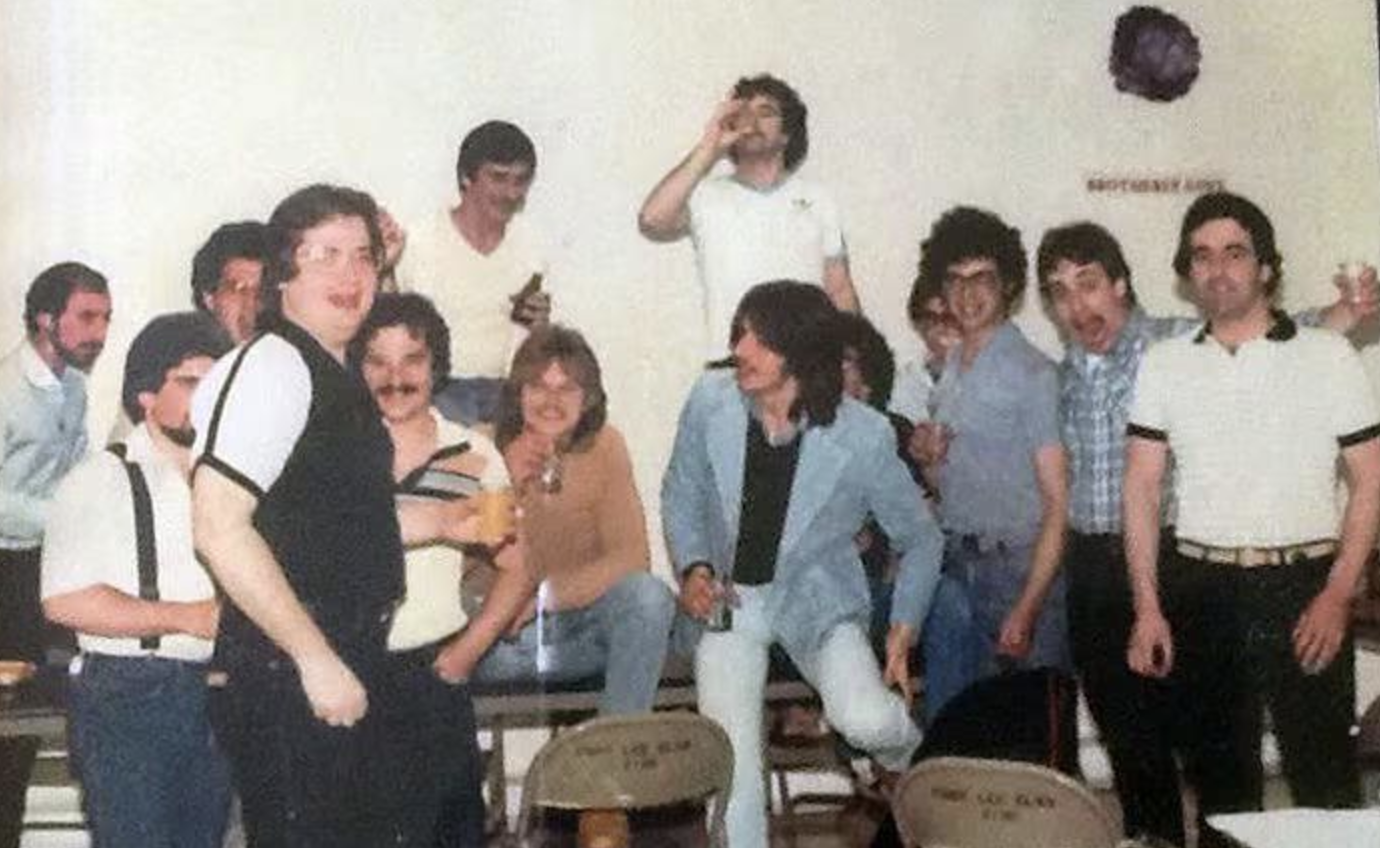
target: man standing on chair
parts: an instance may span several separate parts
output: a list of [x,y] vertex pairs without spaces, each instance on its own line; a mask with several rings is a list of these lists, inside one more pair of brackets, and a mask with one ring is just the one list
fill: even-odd
[[50,620],[76,630],[82,658],[71,677],[69,711],[73,758],[82,786],[86,816],[96,845],[220,848],[230,801],[229,769],[212,737],[207,710],[207,668],[219,615],[214,586],[192,546],[190,491],[187,481],[191,448],[190,399],[200,379],[230,347],[229,339],[210,315],[187,312],[162,316],[151,321],[132,342],[126,361],[122,397],[124,409],[136,426],[122,445],[92,455],[66,478],[56,495],[47,526],[42,564],[43,609]]
[[[733,367],[704,374],[685,403],[662,490],[663,518],[672,561],[680,580],[682,611],[707,625],[695,654],[700,711],[724,725],[734,748],[733,788],[726,815],[731,848],[766,848],[767,828],[762,772],[762,708],[770,645],[778,642],[820,695],[827,719],[848,742],[872,754],[886,769],[905,769],[921,737],[909,714],[908,658],[938,580],[942,544],[939,531],[897,452],[895,432],[881,413],[843,395],[843,345],[836,311],[820,288],[792,281],[756,285],[743,298],[732,323]],[[870,593],[854,538],[871,515],[900,554],[883,675],[869,643]],[[902,695],[887,691],[887,684],[899,685]]]
[[[650,240],[671,241],[690,235],[694,242],[705,308],[709,360],[721,359],[734,310],[749,287],[766,280],[792,279],[819,284],[839,310],[859,311],[837,206],[826,191],[796,174],[808,151],[807,109],[797,92],[781,79],[764,74],[738,80],[730,97],[717,107],[693,149],[652,189],[639,214],[639,228]],[[732,163],[732,173],[710,176],[713,169],[724,156]]]
[[[1263,777],[1260,757],[1263,707],[1268,704],[1294,803],[1312,807],[1349,807],[1359,803],[1359,782],[1350,729],[1355,717],[1355,682],[1350,607],[1362,568],[1374,547],[1380,510],[1380,413],[1360,360],[1343,338],[1301,326],[1271,305],[1281,283],[1282,262],[1269,219],[1253,202],[1227,192],[1198,197],[1185,215],[1173,267],[1190,283],[1207,323],[1199,330],[1157,344],[1148,351],[1140,368],[1129,419],[1124,487],[1124,530],[1136,612],[1127,658],[1134,671],[1154,678],[1174,674],[1186,693],[1191,743],[1201,749],[1200,801],[1209,813],[1261,808]],[[1158,557],[1162,487],[1171,451],[1176,465],[1177,541],[1164,558]],[[1339,462],[1350,497],[1339,515],[1335,496]]]

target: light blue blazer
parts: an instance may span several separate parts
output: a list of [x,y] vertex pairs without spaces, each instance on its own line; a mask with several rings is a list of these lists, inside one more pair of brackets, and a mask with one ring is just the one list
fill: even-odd
[[[867,582],[854,540],[869,513],[875,516],[902,557],[892,608],[892,623],[906,623],[919,633],[939,577],[943,541],[932,513],[896,452],[895,431],[883,415],[862,404],[845,397],[831,426],[809,426],[804,433],[769,600],[769,613],[776,639],[795,657],[812,656],[829,630],[850,620],[867,629],[871,603]],[[682,410],[676,440],[661,491],[663,524],[671,559],[678,575],[695,562],[707,562],[722,576],[732,568],[739,529],[749,400],[737,387],[732,370],[726,369],[702,375]]]

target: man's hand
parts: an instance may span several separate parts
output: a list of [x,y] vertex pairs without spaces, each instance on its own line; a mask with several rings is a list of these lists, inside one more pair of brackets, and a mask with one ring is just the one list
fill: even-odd
[[700,147],[713,153],[716,158],[725,155],[744,133],[744,124],[739,117],[747,105],[743,100],[730,97],[718,104],[706,125],[700,143]]
[[316,717],[332,727],[351,727],[365,716],[368,706],[367,693],[360,681],[338,656],[331,652],[327,652],[297,660],[298,673],[305,693]]
[[387,210],[380,207],[378,211],[378,224],[383,240],[384,254],[382,258],[380,271],[386,272],[395,268],[405,249],[407,236],[406,232],[397,221]]
[[683,577],[678,600],[681,607],[688,616],[704,621],[708,619],[716,603],[724,595],[724,590],[714,578],[712,570],[706,566],[692,566]]
[[913,697],[909,668],[909,657],[914,639],[914,629],[907,625],[898,623],[891,626],[886,641],[886,653],[883,677],[884,685],[897,687],[908,708],[912,705]]
[[1159,611],[1138,613],[1133,628],[1127,654],[1128,665],[1138,675],[1163,679],[1173,668],[1173,645],[1171,632],[1168,623]]
[[1305,673],[1316,674],[1324,670],[1335,658],[1344,640],[1351,613],[1350,596],[1329,586],[1323,589],[1310,603],[1298,620],[1292,634],[1295,656]]
[[209,599],[204,601],[185,603],[182,610],[182,621],[180,627],[182,632],[201,639],[212,640],[216,637],[220,613],[220,606],[217,600]]
[[549,322],[552,309],[552,301],[549,293],[539,290],[526,293],[520,292],[508,297],[512,305],[511,318],[513,322],[528,328],[544,325]]
[[556,449],[553,441],[525,431],[512,440],[503,451],[504,460],[515,489],[521,491],[534,480],[538,478],[544,465]]
[[1006,615],[1000,629],[996,651],[998,655],[1023,660],[1031,652],[1033,645],[1032,635],[1038,612],[1027,609],[1024,605],[1018,604]]
[[951,429],[946,425],[931,421],[921,421],[916,424],[909,438],[907,445],[908,453],[923,466],[930,467],[936,466],[944,462],[952,436]]

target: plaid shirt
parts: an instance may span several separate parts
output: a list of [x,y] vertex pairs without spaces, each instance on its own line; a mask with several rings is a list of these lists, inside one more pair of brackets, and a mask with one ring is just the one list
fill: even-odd
[[1151,343],[1185,332],[1202,322],[1189,318],[1151,318],[1137,307],[1133,309],[1117,341],[1108,353],[1101,356],[1091,355],[1077,344],[1070,344],[1061,366],[1060,428],[1069,457],[1071,474],[1070,501],[1070,527],[1083,534],[1120,534],[1122,526],[1121,505],[1126,426],[1136,377],[1144,353]]

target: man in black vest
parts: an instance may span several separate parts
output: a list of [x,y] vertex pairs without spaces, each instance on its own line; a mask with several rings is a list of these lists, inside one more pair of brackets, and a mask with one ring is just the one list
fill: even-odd
[[367,194],[335,186],[315,185],[296,192],[280,204],[269,221],[271,250],[264,277],[265,302],[260,334],[213,370],[194,400],[193,416],[198,433],[193,489],[195,542],[227,595],[215,658],[229,682],[212,703],[212,719],[229,756],[251,846],[361,846],[430,844],[437,804],[409,725],[416,702],[407,689],[414,682],[387,661],[386,635],[403,586],[403,544],[440,540],[461,544],[477,540],[478,520],[466,501],[394,507],[391,442],[365,384],[345,366],[346,348],[372,305],[383,248],[374,201]]

